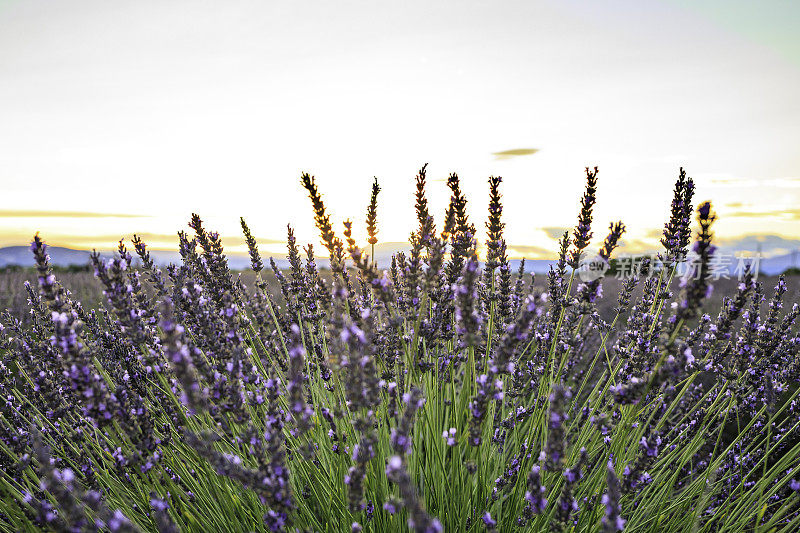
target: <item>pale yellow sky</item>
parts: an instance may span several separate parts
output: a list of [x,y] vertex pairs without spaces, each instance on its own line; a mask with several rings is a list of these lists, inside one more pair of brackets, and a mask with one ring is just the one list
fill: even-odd
[[[428,161],[431,204],[441,213],[448,198],[443,178],[457,170],[470,197],[475,222],[482,227],[487,201],[486,179],[490,174],[503,175],[508,243],[518,256],[555,248],[546,228],[573,226],[586,164],[601,167],[596,235],[614,218],[626,221],[631,249],[656,243],[653,230],[662,227],[678,166],[685,166],[698,184],[698,199],[713,199],[720,216],[716,234],[727,239],[757,233],[800,239],[800,39],[795,30],[800,11],[795,2],[528,2],[196,2],[192,1],[56,2],[0,0],[0,246],[27,243],[37,230],[53,245],[110,247],[120,237],[143,232],[157,248],[174,248],[174,235],[196,211],[236,249],[241,247],[237,218],[244,215],[268,252],[280,253],[287,221],[295,225],[300,241],[317,241],[308,203],[298,181],[303,170],[315,175],[335,218],[362,221],[373,175],[383,186],[379,215],[382,241],[404,241],[413,226],[413,176]],[[492,154],[517,149],[538,149],[532,154],[507,157]]]

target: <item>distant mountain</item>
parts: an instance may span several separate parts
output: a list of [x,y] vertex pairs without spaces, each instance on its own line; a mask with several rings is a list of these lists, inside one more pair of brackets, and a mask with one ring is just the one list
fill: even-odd
[[[545,274],[549,271],[550,267],[556,264],[556,260],[542,259],[525,259],[525,267],[524,269],[526,273]],[[510,270],[514,273],[518,272],[521,261],[521,259],[510,259],[509,262]]]
[[[83,265],[90,263],[90,251],[53,246],[48,246],[47,250],[52,264],[60,266]],[[34,266],[33,254],[28,246],[13,246],[0,248],[0,268],[11,265],[16,265],[25,267]],[[392,255],[402,251],[408,257],[410,250],[408,243],[401,243],[383,243],[376,245],[376,254],[378,263],[381,269],[390,268]],[[151,250],[150,254],[156,264],[162,266],[172,263],[180,263],[180,256],[178,252],[163,250]],[[250,259],[248,254],[226,252],[230,267],[235,270],[246,269],[250,267]],[[545,273],[555,261],[548,260],[526,260],[526,272]],[[285,255],[273,256],[279,269],[288,268],[289,264]],[[325,257],[316,257],[317,265],[326,269],[329,265],[329,260]],[[511,259],[511,268],[515,271],[519,268],[520,260]],[[99,252],[104,257],[111,257],[114,252],[109,250]],[[264,259],[267,263],[270,256],[264,255]]]
[[793,267],[796,268],[800,268],[800,256],[796,253],[791,253],[789,254],[783,255],[761,259],[759,272],[768,275],[778,275]]
[[[91,251],[85,250],[79,250],[54,246],[48,246],[47,251],[50,257],[51,264],[64,267],[68,266],[89,264]],[[12,265],[27,267],[36,266],[33,255],[29,246],[12,246],[0,248],[0,268]],[[155,250],[151,250],[150,254],[156,264],[162,266],[172,263],[180,263],[180,256],[178,252]],[[230,258],[231,269],[239,269],[248,268],[250,263],[248,255],[232,254]],[[100,250],[101,257],[111,258],[115,252],[110,250]],[[134,253],[134,260],[138,259]]]
[[[67,248],[55,247],[48,247],[48,251],[52,264],[60,266],[83,265],[90,263],[90,252],[85,250],[76,250]],[[35,266],[34,256],[29,246],[12,246],[0,248],[0,267],[13,265],[22,266]]]
[[[90,251],[50,246],[48,250],[52,264],[59,266],[84,265],[90,263]],[[800,253],[792,253],[760,259],[759,272],[765,275],[777,275],[792,267],[800,267]],[[28,267],[35,265],[29,246],[12,246],[0,248],[0,268],[12,265]],[[377,261],[381,270],[390,268],[392,254],[402,251],[408,257],[410,250],[408,243],[383,243],[376,246]],[[555,264],[555,260],[539,259],[525,259],[525,271],[529,273],[543,274],[547,273],[551,265]],[[151,250],[151,255],[156,264],[161,266],[180,262],[180,255],[173,251]],[[250,268],[250,260],[248,254],[238,253],[226,253],[230,268],[234,270],[243,270]],[[282,269],[290,268],[285,255],[275,257],[275,264]],[[319,257],[315,260],[320,268],[328,268],[329,262],[327,258]],[[521,260],[513,259],[509,261],[512,271],[518,271]],[[101,251],[103,257],[112,257],[113,251]],[[266,265],[270,256],[264,256]]]

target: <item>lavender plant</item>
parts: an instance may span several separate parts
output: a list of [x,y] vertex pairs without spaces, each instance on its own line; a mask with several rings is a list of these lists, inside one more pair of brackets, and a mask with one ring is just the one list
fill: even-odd
[[[389,270],[381,273],[375,261],[379,185],[374,181],[366,216],[367,248],[355,240],[349,220],[340,239],[315,178],[302,174],[322,241],[330,256],[331,274],[320,272],[311,244],[303,255],[289,226],[287,272],[270,260],[276,285],[271,288],[255,238],[241,219],[256,281],[249,291],[229,269],[220,238],[192,214],[193,236],[178,234],[182,262],[160,270],[139,237],[133,241],[138,267],[123,243],[110,261],[95,254],[92,261],[107,303],[100,311],[87,311],[55,278],[44,243],[37,235],[31,247],[37,266],[37,284],[29,289],[30,320],[22,321],[5,312],[0,319],[0,531],[623,531],[796,531],[800,526],[800,336],[795,325],[799,306],[783,310],[786,283],[781,277],[764,311],[765,289],[749,272],[714,319],[703,307],[714,284],[708,279],[714,253],[711,204],[698,206],[694,269],[673,294],[674,281],[691,242],[694,184],[681,168],[665,227],[658,267],[644,261],[622,285],[611,320],[598,314],[603,279],[582,280],[577,269],[591,243],[598,171],[588,169],[576,227],[561,240],[560,255],[543,291],[524,279],[524,266],[514,277],[506,254],[500,177],[490,177],[485,263],[479,261],[478,239],[457,174],[447,179],[452,196],[438,231],[426,197],[426,166],[416,177],[415,207],[419,227],[410,234],[411,252],[395,254]],[[596,256],[607,264],[626,227],[615,221]]]

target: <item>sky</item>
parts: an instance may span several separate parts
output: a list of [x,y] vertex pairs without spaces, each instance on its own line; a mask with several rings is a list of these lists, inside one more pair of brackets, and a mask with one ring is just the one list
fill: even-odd
[[301,242],[318,242],[309,203],[299,181],[302,171],[313,174],[337,223],[352,217],[360,238],[373,175],[380,182],[379,237],[382,242],[404,242],[414,227],[414,175],[427,162],[430,200],[440,223],[449,195],[444,180],[451,171],[460,174],[476,226],[484,227],[489,175],[503,175],[506,235],[512,256],[547,257],[556,249],[553,236],[575,223],[587,165],[600,167],[595,233],[601,239],[609,221],[621,219],[628,225],[627,250],[654,248],[668,212],[672,185],[682,165],[697,184],[697,200],[712,200],[719,215],[715,233],[725,242],[753,236],[800,248],[800,3],[791,1],[441,1],[368,2],[182,1],[0,1],[0,246],[27,244],[38,230],[49,244],[81,248],[111,248],[118,239],[140,233],[156,249],[175,249],[176,237],[194,211],[222,235],[228,250],[243,250],[238,217],[244,216],[266,253],[282,254],[287,222],[293,226]]

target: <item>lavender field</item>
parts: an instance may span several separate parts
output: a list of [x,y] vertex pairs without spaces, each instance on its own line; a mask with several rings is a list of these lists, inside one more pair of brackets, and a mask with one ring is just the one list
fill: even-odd
[[[219,236],[192,214],[188,233],[178,233],[181,263],[158,268],[141,239],[121,246],[112,260],[93,255],[93,272],[57,274],[49,263],[45,234],[30,244],[37,271],[7,272],[0,280],[5,311],[0,319],[0,493],[0,530],[7,531],[663,531],[796,531],[800,526],[800,342],[797,278],[744,276],[739,280],[711,280],[716,214],[708,201],[695,206],[694,183],[681,169],[671,198],[663,198],[664,223],[659,269],[645,262],[629,277],[584,278],[580,272],[586,253],[609,263],[627,227],[621,222],[601,223],[593,219],[599,173],[587,168],[576,226],[562,237],[560,259],[547,275],[532,278],[510,270],[505,243],[501,177],[488,178],[489,210],[486,221],[471,221],[458,175],[448,176],[450,199],[440,215],[428,202],[426,167],[415,177],[417,226],[410,231],[411,252],[399,254],[384,272],[370,258],[380,237],[379,184],[373,184],[364,222],[369,241],[357,243],[350,219],[335,229],[321,191],[326,185],[305,173],[301,178],[330,268],[318,269],[313,244],[301,245],[288,228],[286,271],[263,259],[244,219],[240,223],[251,253],[252,273],[231,272]],[[689,251],[697,259],[691,276],[676,277],[678,265]],[[589,250],[595,234],[605,237],[598,250]]]
[[[0,272],[0,307],[23,322],[30,320],[29,294],[25,286],[25,282],[36,284],[38,275],[35,268],[11,268]],[[103,287],[91,270],[76,272],[62,272],[55,275],[59,281],[83,307],[90,310],[102,307],[104,302]],[[603,318],[609,320],[613,319],[617,304],[616,297],[622,287],[623,279],[608,274],[602,281],[604,296],[596,300],[597,313]],[[704,299],[701,307],[707,313],[711,314],[720,309],[724,298],[734,296],[738,287],[739,281],[734,275],[711,282],[714,288],[708,298]],[[784,306],[800,302],[800,275],[789,273],[783,276],[788,288],[784,301]],[[265,288],[274,299],[282,300],[281,287],[272,269],[265,269],[259,275],[265,284]],[[233,277],[240,279],[247,295],[253,295],[256,291],[256,275],[252,270],[244,271],[231,270]],[[547,275],[526,273],[524,278],[527,289],[547,292]],[[760,274],[758,280],[766,287],[773,287],[778,281],[779,277]],[[140,276],[146,275],[146,271],[141,269],[141,262],[134,255],[132,269],[138,271]],[[331,281],[331,273],[329,269],[321,268],[319,274],[324,281]],[[673,292],[680,292],[681,279],[673,279],[670,286]],[[291,276],[291,270],[281,269],[283,276]],[[641,295],[642,287],[633,289],[636,296]],[[761,306],[764,311],[767,306],[766,300]]]

